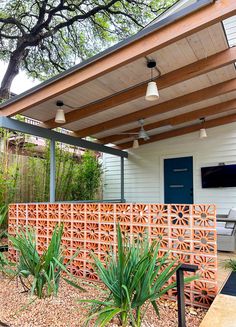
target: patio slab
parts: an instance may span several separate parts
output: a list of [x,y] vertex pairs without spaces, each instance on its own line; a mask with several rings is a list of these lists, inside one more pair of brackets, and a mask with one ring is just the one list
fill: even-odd
[[200,327],[235,327],[236,321],[236,309],[235,311],[236,303],[236,297],[228,295],[220,294],[218,294],[210,308],[205,317],[200,325]]
[[[235,309],[236,305],[236,297],[234,296],[219,293],[216,297],[199,327],[236,327],[236,313]],[[220,292],[228,278],[231,272],[231,269],[225,269],[224,266],[225,261],[231,259],[236,258],[236,253],[228,252],[230,253],[224,252],[217,252],[218,264],[218,274],[217,281],[219,292]]]

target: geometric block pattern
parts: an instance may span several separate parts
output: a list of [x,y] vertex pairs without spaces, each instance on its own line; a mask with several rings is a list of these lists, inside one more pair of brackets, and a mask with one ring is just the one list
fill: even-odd
[[[216,211],[214,205],[182,205],[160,204],[136,204],[122,203],[118,204],[104,203],[59,203],[53,204],[39,203],[37,204],[13,204],[9,206],[9,234],[14,235],[18,227],[31,226],[36,229],[38,251],[42,252],[48,244],[54,228],[57,223],[64,222],[64,232],[62,240],[64,246],[67,261],[80,249],[78,254],[71,265],[70,270],[74,275],[92,280],[98,279],[93,267],[91,253],[96,254],[101,260],[105,261],[107,254],[117,249],[116,232],[116,225],[119,221],[122,232],[128,233],[131,238],[142,237],[147,232],[151,240],[160,240],[160,257],[170,250],[172,258],[178,258],[183,263],[196,264],[199,268],[200,279],[185,286],[185,294],[186,302],[194,306],[209,307],[217,292],[217,259],[216,236]],[[9,243],[9,254],[12,259],[16,259],[16,254]],[[167,297],[176,298],[176,289],[168,291]]]

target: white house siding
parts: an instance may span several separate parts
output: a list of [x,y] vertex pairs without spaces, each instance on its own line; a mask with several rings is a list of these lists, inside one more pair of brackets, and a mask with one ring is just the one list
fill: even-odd
[[225,20],[224,21],[224,26],[227,37],[229,44],[230,47],[236,46],[236,16],[233,16]]
[[[134,202],[159,203],[164,201],[163,190],[163,159],[172,157],[193,156],[194,182],[194,203],[213,203],[217,205],[217,214],[226,214],[231,207],[236,207],[236,188],[227,188],[205,189],[201,189],[201,167],[206,166],[213,166],[223,162],[226,164],[236,164],[236,123],[231,124],[209,129],[207,130],[208,138],[201,141],[197,132],[157,142],[144,145],[137,149],[129,151],[129,158],[125,160],[125,198],[127,202]],[[104,199],[120,198],[120,158],[108,155],[104,155]]]

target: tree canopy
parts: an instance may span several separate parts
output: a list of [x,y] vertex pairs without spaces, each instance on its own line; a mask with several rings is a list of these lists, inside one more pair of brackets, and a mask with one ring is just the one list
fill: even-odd
[[170,6],[178,0],[26,0],[3,0],[0,5],[0,60],[7,62],[8,66],[0,87],[0,98],[8,98],[12,82],[20,69],[26,70],[30,76],[44,80],[62,71],[91,56],[112,44],[137,32]]

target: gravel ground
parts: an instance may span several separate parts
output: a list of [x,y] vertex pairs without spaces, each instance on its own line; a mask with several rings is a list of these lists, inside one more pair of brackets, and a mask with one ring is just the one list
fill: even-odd
[[[78,290],[70,286],[62,281],[58,297],[39,300],[40,299],[32,298],[27,293],[23,293],[21,285],[17,285],[16,281],[9,281],[9,279],[0,276],[0,326],[19,327],[82,327],[87,310],[84,304],[78,303],[78,299],[97,299],[101,298],[101,291],[99,291],[96,284],[91,284],[85,288],[89,291],[83,294]],[[160,321],[150,307],[142,327],[177,327],[177,310],[176,303],[164,300],[159,302],[160,314],[161,316]],[[198,327],[207,310],[199,309],[194,309],[187,307],[187,326]],[[118,326],[115,321],[110,327]]]

